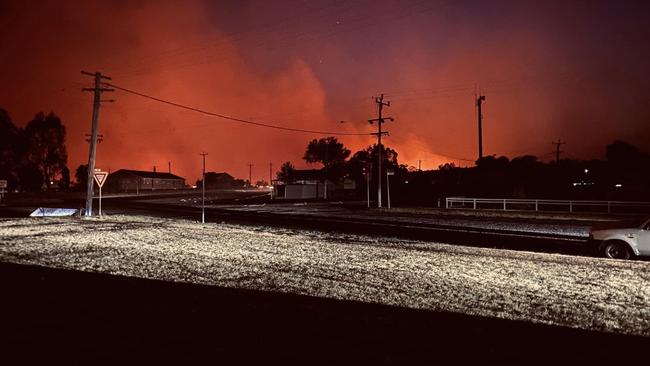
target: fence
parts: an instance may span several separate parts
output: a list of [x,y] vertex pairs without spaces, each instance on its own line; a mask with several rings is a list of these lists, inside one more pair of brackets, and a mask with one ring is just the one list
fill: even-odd
[[446,200],[446,208],[458,208],[514,210],[555,211],[581,212],[634,213],[650,212],[650,202],[626,201],[561,200],[525,199],[504,199],[482,198],[448,197]]

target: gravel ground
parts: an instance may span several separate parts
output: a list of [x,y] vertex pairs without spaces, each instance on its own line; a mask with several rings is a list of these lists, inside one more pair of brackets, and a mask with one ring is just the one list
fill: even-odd
[[546,323],[588,329],[636,335],[650,336],[650,262],[615,260],[457,246],[399,239],[265,227],[199,223],[150,217],[114,216],[101,218],[29,218],[0,220],[0,261],[41,265],[156,279],[300,294],[339,299],[350,300]]

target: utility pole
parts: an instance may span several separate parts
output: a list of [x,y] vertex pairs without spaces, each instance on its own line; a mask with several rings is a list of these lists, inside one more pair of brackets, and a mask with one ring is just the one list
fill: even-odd
[[253,164],[251,163],[248,164],[249,168],[249,188],[252,187],[252,170]]
[[388,135],[387,131],[382,132],[382,124],[386,121],[394,121],[394,119],[390,117],[382,117],[383,106],[390,106],[390,102],[384,102],[384,96],[382,93],[381,96],[375,98],[375,102],[378,107],[378,118],[367,120],[371,124],[377,122],[378,129],[378,133],[372,133],[373,135],[377,135],[378,141],[377,145],[378,151],[378,208],[382,207],[381,194],[382,188],[381,190],[382,172],[381,166],[382,160],[382,152],[381,135]]
[[[154,187],[155,181],[155,177],[152,177],[151,182],[151,189],[152,191],[156,188]],[[153,165],[153,173],[156,173],[156,165]]]
[[168,161],[168,171],[171,175],[171,161]]
[[560,146],[564,144],[566,144],[566,142],[564,142],[559,139],[557,142],[553,142],[552,145],[553,143],[556,147],[556,164],[560,163],[559,162],[561,150],[560,151]]
[[111,92],[115,89],[105,88],[102,87],[102,79],[108,80],[112,80],[110,77],[103,75],[99,72],[92,73],[84,71],[81,71],[82,74],[94,77],[94,88],[83,88],[82,91],[94,92],[92,122],[92,127],[90,139],[89,156],[87,170],[87,192],[85,210],[84,216],[92,216],[92,203],[93,197],[94,173],[96,157],[96,148],[98,135],[99,111],[101,101],[101,92]]
[[482,110],[482,104],[485,100],[486,99],[484,95],[479,95],[476,99],[476,103],[478,114],[477,112],[478,118],[478,156],[479,160],[482,159],[483,155],[483,151],[482,130],[482,117],[483,119]]
[[421,160],[418,160],[418,171],[421,171]]
[[202,223],[205,223],[205,188],[206,184],[205,177],[205,158],[208,154],[204,152],[199,155],[202,155]]

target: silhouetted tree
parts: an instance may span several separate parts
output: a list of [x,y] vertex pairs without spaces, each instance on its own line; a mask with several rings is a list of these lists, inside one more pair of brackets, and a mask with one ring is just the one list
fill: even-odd
[[530,155],[523,156],[512,158],[509,168],[508,177],[512,186],[512,191],[511,196],[519,198],[526,198],[537,193],[538,184],[543,181],[542,172],[542,164],[537,161],[537,157]]
[[81,190],[85,190],[87,185],[87,181],[88,167],[87,165],[82,164],[77,167],[76,172],[75,170],[76,189]]
[[622,141],[616,141],[606,146],[606,154],[609,167],[608,177],[610,178],[609,184],[621,184],[623,188],[632,199],[639,199],[642,197],[650,197],[650,155],[642,152],[632,145]]
[[324,167],[329,167],[332,165],[343,164],[349,156],[351,152],[341,143],[334,137],[327,137],[316,140],[316,139],[309,142],[305,153],[303,157],[304,160],[309,163],[314,163],[318,162],[322,163]]
[[[358,187],[365,187],[366,174],[369,174],[371,190],[375,191],[377,186],[378,173],[377,158],[379,151],[376,143],[362,150],[355,152],[346,164],[345,171],[348,177],[356,181]],[[398,155],[397,151],[382,145],[382,185],[386,178],[386,171],[391,170],[395,172],[395,177],[391,179],[392,184],[390,189],[397,188],[397,182],[403,181],[408,171],[407,165],[400,165],[397,159]]]
[[287,161],[281,165],[280,169],[277,173],[276,176],[279,181],[287,182],[292,180],[294,176],[295,169],[291,162]]
[[[387,147],[382,144],[381,148],[382,154],[382,171],[384,168],[396,170],[399,170],[398,155],[397,151],[389,147]],[[369,153],[371,163],[372,162],[376,166],[377,158],[378,153],[379,155],[379,150],[376,143],[364,149]]]
[[358,183],[362,182],[364,179],[364,172],[369,171],[372,165],[371,156],[369,150],[362,150],[355,152],[353,156],[348,160],[346,170],[347,174]]
[[67,166],[65,166],[61,171],[61,180],[60,178],[59,185],[60,189],[65,191],[69,190],[70,186],[70,172]]
[[44,178],[41,171],[37,165],[32,162],[28,162],[19,168],[19,178],[21,191],[22,190],[34,192],[40,191],[43,187],[44,183]]
[[19,145],[21,140],[20,131],[13,123],[7,111],[3,109],[0,109],[0,179],[8,180],[8,188],[11,190],[16,188],[18,184],[19,173],[18,171],[21,160]]
[[48,188],[55,178],[67,164],[67,153],[65,145],[65,134],[66,130],[58,116],[53,113],[51,113],[46,116],[41,112],[36,115],[27,125],[24,131],[24,135],[27,141],[27,159],[35,165],[41,173],[41,174]]
[[452,170],[458,167],[452,162],[451,163],[447,162],[447,163],[442,164],[438,166],[438,170]]
[[316,140],[316,139],[309,142],[303,158],[307,163],[322,163],[326,178],[330,180],[337,181],[343,176],[345,162],[351,152],[341,143],[334,137],[327,137]]
[[606,152],[607,161],[615,166],[623,168],[636,167],[643,164],[644,156],[635,146],[625,142],[616,140],[612,143],[607,145]]

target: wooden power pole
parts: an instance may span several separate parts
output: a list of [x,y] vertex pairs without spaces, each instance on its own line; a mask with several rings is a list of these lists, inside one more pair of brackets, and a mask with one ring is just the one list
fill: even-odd
[[558,164],[560,159],[560,154],[562,151],[560,150],[560,146],[564,144],[566,144],[567,143],[560,140],[559,140],[556,142],[551,143],[554,144],[556,147],[556,164]]
[[94,92],[92,122],[92,127],[90,139],[89,156],[87,170],[87,189],[86,202],[84,214],[86,216],[92,216],[92,205],[93,195],[94,175],[96,156],[96,149],[98,137],[99,110],[101,102],[101,92],[111,92],[115,89],[105,88],[102,87],[102,80],[111,80],[110,77],[103,75],[99,72],[92,73],[84,71],[81,71],[82,74],[94,77],[94,88],[83,88],[82,91]]
[[377,122],[378,132],[372,134],[377,136],[378,140],[377,146],[378,150],[378,192],[377,190],[378,198],[378,208],[382,208],[382,202],[381,198],[382,187],[381,183],[382,179],[382,148],[381,139],[382,135],[388,135],[388,131],[382,131],[382,124],[386,121],[394,121],[394,119],[390,117],[382,117],[383,106],[390,106],[390,102],[384,102],[384,95],[382,94],[374,99],[378,107],[378,118],[368,120],[370,124]]
[[480,160],[483,156],[483,151],[482,130],[482,121],[483,117],[482,112],[482,104],[485,100],[486,99],[484,95],[479,95],[476,99],[476,105],[478,113],[477,112],[478,118],[478,159]]

